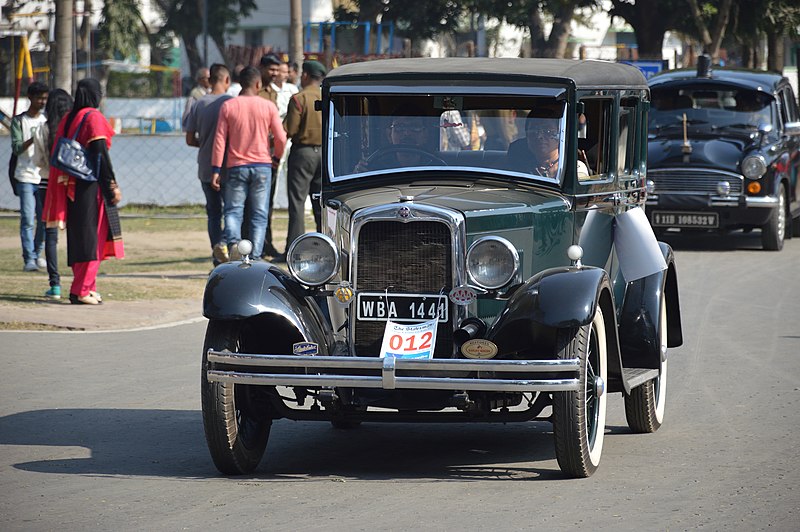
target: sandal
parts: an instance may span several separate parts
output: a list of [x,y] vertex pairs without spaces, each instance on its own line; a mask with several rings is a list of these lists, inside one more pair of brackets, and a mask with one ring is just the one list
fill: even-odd
[[78,296],[74,294],[70,293],[69,298],[71,304],[98,305],[102,303],[95,298],[95,297],[88,293],[86,296]]

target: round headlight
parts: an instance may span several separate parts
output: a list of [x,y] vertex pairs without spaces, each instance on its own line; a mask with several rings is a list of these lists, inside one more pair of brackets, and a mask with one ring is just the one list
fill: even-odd
[[296,239],[289,248],[287,255],[287,265],[292,275],[303,284],[310,286],[319,286],[330,280],[337,273],[339,260],[338,252],[334,243],[328,236],[318,233],[307,233]]
[[468,273],[473,282],[482,288],[492,290],[502,287],[509,283],[515,276],[519,267],[519,255],[513,245],[506,239],[494,236],[479,238],[469,248],[466,259]]
[[763,156],[759,155],[751,155],[744,159],[741,164],[743,174],[750,179],[760,179],[765,174],[767,169],[766,162]]

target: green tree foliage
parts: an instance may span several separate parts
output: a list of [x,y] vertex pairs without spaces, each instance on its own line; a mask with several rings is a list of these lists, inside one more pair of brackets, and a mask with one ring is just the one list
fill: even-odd
[[119,59],[136,58],[138,54],[138,45],[145,35],[141,22],[141,16],[137,0],[117,0],[104,2],[101,14],[101,21],[99,27],[98,47],[106,58],[115,58]]
[[[568,38],[571,32],[571,25],[576,16],[577,10],[583,8],[596,8],[600,4],[595,0],[524,0],[520,1],[502,0],[473,0],[470,2],[478,12],[504,21],[512,25],[528,30],[530,35],[530,45],[528,50],[523,50],[523,54],[534,57],[563,57],[566,51]],[[547,22],[553,23],[548,35],[545,30]]]
[[[189,58],[192,75],[203,66],[203,59],[198,41],[202,34],[203,18],[203,1],[195,0],[155,0],[155,3],[165,16],[166,21],[160,32],[164,34],[174,33],[183,40]],[[224,56],[226,52],[226,34],[236,30],[241,19],[249,16],[256,7],[255,0],[205,0],[208,4],[208,19],[207,24],[209,36]]]
[[417,2],[406,0],[356,0],[357,12],[351,12],[341,9],[337,12],[336,20],[355,20],[362,22],[385,23],[391,21],[395,23],[398,33],[415,41],[433,37],[443,32],[452,32],[457,28],[462,11],[461,4],[452,0],[431,0],[423,2]]

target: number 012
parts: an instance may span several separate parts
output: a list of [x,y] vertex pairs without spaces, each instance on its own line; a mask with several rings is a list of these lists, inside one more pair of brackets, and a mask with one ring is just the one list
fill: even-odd
[[391,349],[396,351],[402,349],[404,351],[414,351],[418,349],[429,349],[431,346],[432,332],[424,332],[419,339],[423,342],[418,347],[416,344],[418,340],[417,335],[408,336],[405,340],[406,347],[403,347],[404,342],[402,336],[396,335],[391,336],[389,342],[389,346]]

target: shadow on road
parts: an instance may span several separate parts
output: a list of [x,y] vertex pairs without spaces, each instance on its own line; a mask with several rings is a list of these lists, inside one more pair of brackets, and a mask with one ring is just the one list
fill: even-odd
[[[295,422],[282,420],[274,423],[266,455],[255,474],[242,478],[269,481],[294,481],[336,477],[363,479],[499,480],[504,479],[528,480],[563,479],[555,460],[550,423],[539,422],[507,424],[365,424],[353,430],[337,430],[322,422]],[[21,470],[44,473],[95,475],[146,476],[207,479],[220,477],[213,465],[204,438],[200,411],[113,409],[54,409],[23,412],[0,418],[0,445],[66,447],[63,451],[46,450],[46,459],[14,463],[13,467]],[[13,462],[23,456],[38,455],[39,450],[5,451],[6,459]],[[89,449],[90,457],[75,457],[74,446]]]

